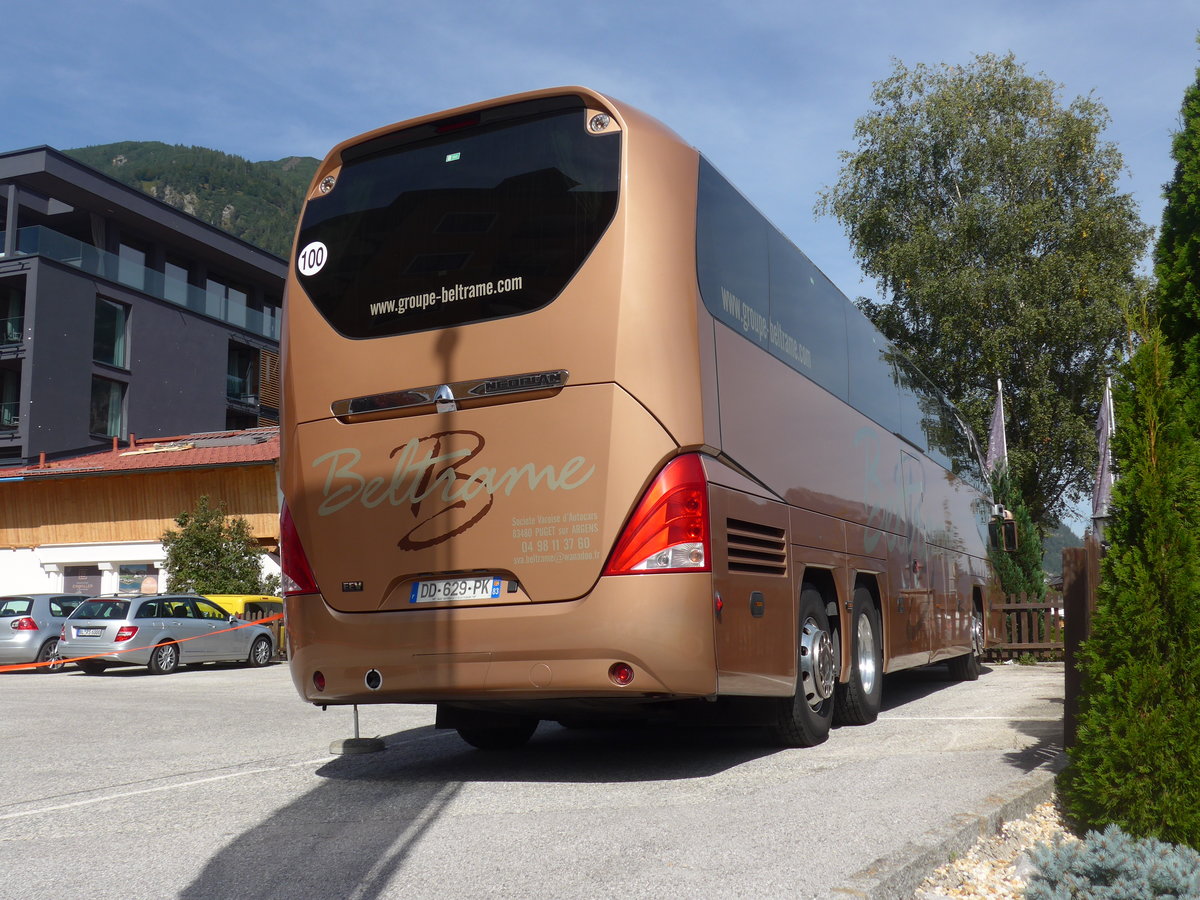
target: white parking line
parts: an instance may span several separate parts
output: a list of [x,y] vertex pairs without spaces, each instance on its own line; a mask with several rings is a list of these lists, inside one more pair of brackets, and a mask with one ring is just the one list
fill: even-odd
[[250,770],[137,790],[101,796],[95,798],[19,812],[0,814],[0,821],[35,815],[41,815],[73,808],[153,793],[188,787],[250,775],[279,771],[291,767],[308,766],[329,761],[329,757],[322,758],[268,768]]

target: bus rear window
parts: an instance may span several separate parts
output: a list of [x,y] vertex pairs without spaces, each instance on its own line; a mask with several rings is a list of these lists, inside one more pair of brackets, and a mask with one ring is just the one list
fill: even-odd
[[529,312],[547,305],[564,289],[611,222],[616,207],[620,165],[620,133],[594,134],[588,130],[586,111],[577,97],[527,102],[483,111],[478,118],[441,129],[436,122],[390,135],[346,151],[335,186],[327,195],[310,200],[302,217],[296,262],[298,282],[327,321],[343,335],[356,338],[380,337],[459,325]]

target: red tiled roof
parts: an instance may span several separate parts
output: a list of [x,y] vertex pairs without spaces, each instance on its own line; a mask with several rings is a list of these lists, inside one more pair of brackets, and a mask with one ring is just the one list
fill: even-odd
[[280,457],[278,427],[264,427],[246,430],[204,433],[166,438],[140,439],[120,445],[116,450],[96,451],[28,466],[12,468],[0,468],[0,480],[13,478],[58,477],[186,468],[229,466],[274,462]]

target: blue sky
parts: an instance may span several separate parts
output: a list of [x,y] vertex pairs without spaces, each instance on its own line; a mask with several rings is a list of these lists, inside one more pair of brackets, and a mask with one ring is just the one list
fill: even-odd
[[323,156],[336,142],[379,125],[481,99],[547,86],[584,83],[655,115],[704,152],[850,296],[874,295],[874,285],[862,281],[840,225],[812,213],[817,194],[838,177],[838,151],[851,148],[854,120],[868,110],[871,85],[891,73],[894,58],[911,64],[966,63],[977,53],[1013,51],[1026,68],[1062,84],[1062,103],[1092,92],[1113,117],[1106,136],[1121,148],[1130,171],[1121,187],[1135,195],[1147,224],[1160,223],[1162,185],[1171,175],[1169,147],[1184,92],[1199,64],[1200,7],[1195,0],[980,2],[966,0],[881,3],[768,0],[568,2],[564,0],[238,0],[188,4],[163,0],[46,0],[7,4],[3,16],[6,49],[0,61],[4,93],[0,151],[44,144],[62,149],[125,140],[154,140],[211,147],[258,160],[297,155]]

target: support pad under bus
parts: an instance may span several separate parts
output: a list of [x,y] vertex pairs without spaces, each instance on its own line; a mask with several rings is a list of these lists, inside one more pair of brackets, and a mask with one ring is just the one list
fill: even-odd
[[358,705],[353,705],[354,737],[336,740],[330,743],[330,753],[336,755],[355,755],[382,752],[385,748],[384,741],[380,738],[364,738],[359,736],[359,728]]

